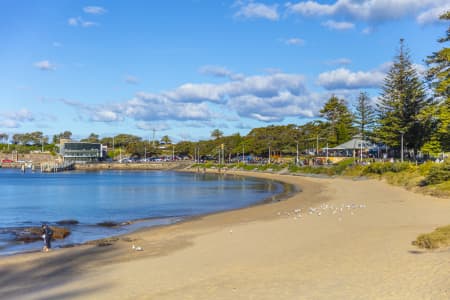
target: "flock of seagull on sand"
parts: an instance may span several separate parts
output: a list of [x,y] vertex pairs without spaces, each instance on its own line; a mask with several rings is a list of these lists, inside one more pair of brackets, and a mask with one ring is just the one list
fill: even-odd
[[[351,216],[354,215],[357,209],[362,209],[366,208],[366,204],[343,204],[336,206],[327,204],[323,204],[318,207],[310,207],[307,209],[297,208],[292,211],[282,212],[278,212],[277,215],[283,217],[291,217],[295,220],[298,220],[302,218],[306,215],[312,215],[319,216],[327,214],[330,215],[338,215],[338,220],[342,222],[342,215],[349,212]],[[137,251],[142,251],[144,250],[141,246],[132,245],[132,250]],[[233,233],[233,229],[229,229],[229,233]]]
[[286,217],[291,217],[295,220],[301,219],[305,215],[311,215],[320,216],[324,214],[339,215],[338,221],[342,221],[342,214],[349,212],[351,216],[354,215],[357,209],[362,209],[366,208],[366,204],[343,204],[336,206],[327,204],[323,204],[318,207],[310,207],[307,209],[297,208],[292,211],[284,212],[278,212],[276,215]]

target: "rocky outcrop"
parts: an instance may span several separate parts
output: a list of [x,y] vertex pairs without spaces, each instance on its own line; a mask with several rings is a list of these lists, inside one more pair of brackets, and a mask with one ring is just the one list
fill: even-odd
[[[40,240],[42,240],[42,232],[41,227],[31,227],[21,230],[13,231],[16,236],[15,240],[20,241],[25,243],[34,242]],[[69,235],[70,234],[70,230],[64,227],[50,226],[53,232],[53,239],[63,239]]]

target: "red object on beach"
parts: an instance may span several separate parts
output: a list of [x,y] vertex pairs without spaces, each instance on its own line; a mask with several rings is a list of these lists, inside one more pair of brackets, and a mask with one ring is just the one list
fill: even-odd
[[8,159],[4,159],[3,158],[2,163],[11,163],[14,161],[9,159]]

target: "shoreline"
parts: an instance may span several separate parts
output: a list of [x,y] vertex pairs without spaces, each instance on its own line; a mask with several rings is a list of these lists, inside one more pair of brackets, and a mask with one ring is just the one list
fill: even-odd
[[[112,226],[104,226],[97,224],[79,224],[82,226],[93,226],[99,228],[110,229],[120,231],[122,230],[127,232],[121,232],[111,233],[101,238],[94,238],[86,240],[82,242],[74,242],[64,243],[64,240],[56,241],[53,249],[57,251],[61,249],[70,248],[86,245],[95,245],[102,244],[106,241],[113,239],[117,239],[141,230],[164,227],[179,223],[188,222],[195,219],[223,212],[233,211],[249,207],[285,200],[301,190],[293,185],[279,180],[269,179],[265,178],[264,181],[273,182],[281,186],[281,191],[273,195],[261,199],[256,202],[246,206],[189,216],[146,217],[142,218],[116,221],[117,220],[107,220],[118,225]],[[30,253],[36,253],[40,252],[40,248],[28,248],[25,246],[22,250],[8,251],[0,254],[0,259],[2,257],[15,256]],[[132,168],[123,170],[128,171],[154,171],[171,172],[190,173],[194,174],[199,173],[204,173],[206,172],[197,172],[192,169],[140,169]],[[213,174],[220,176],[231,176],[248,177],[258,179],[262,179],[257,176],[245,176],[234,174],[227,174],[223,172],[216,172],[211,170],[206,173]],[[76,171],[116,171],[121,169],[110,169],[109,167],[96,169],[89,167],[85,170],[73,170]],[[72,232],[74,230],[69,226]],[[15,227],[12,229],[21,229]],[[167,222],[165,220],[172,220]],[[55,226],[61,226],[56,224]],[[28,228],[30,226],[22,228]]]
[[[278,299],[297,299],[299,295],[308,299],[421,299],[425,298],[449,299],[450,273],[444,266],[450,262],[450,251],[446,249],[439,251],[422,251],[409,244],[417,235],[449,222],[450,204],[448,200],[417,194],[375,180],[355,181],[338,178],[319,179],[298,176],[231,171],[226,173],[275,179],[302,186],[302,191],[283,201],[253,206],[231,211],[215,213],[167,226],[139,230],[119,238],[108,246],[100,247],[84,245],[46,253],[24,254],[12,257],[0,257],[0,295],[9,299],[65,297],[69,299],[95,298],[100,299],[227,299],[233,298]],[[322,215],[307,213],[309,207],[321,209]],[[330,207],[344,207],[343,213],[332,214]],[[131,244],[143,247],[144,251],[132,251]],[[294,212],[302,208],[302,218]],[[348,209],[344,205],[356,205]]]

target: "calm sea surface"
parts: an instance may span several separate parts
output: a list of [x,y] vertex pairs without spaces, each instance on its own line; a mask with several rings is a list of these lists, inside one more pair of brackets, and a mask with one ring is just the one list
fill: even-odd
[[[15,241],[16,232],[24,228],[48,223],[53,225],[62,220],[77,220],[80,224],[67,226],[73,233],[63,241],[54,242],[55,247],[81,243],[91,240],[126,233],[142,227],[170,224],[191,216],[249,206],[281,192],[283,188],[279,183],[251,178],[172,172],[144,171],[116,171],[45,173],[28,171],[24,173],[16,169],[0,169],[0,255],[36,250],[42,248],[42,242],[20,243]],[[120,223],[135,220],[142,220],[133,224],[107,228],[96,224],[108,221]]]

